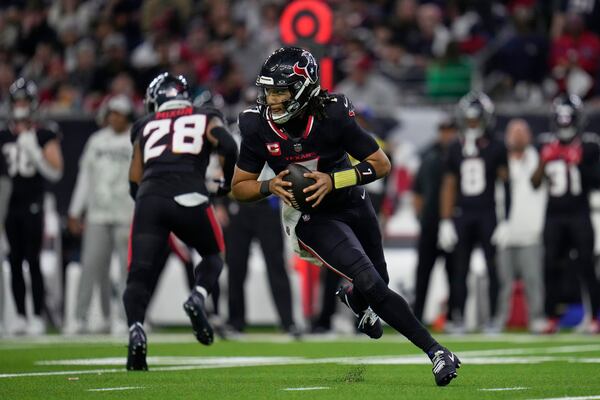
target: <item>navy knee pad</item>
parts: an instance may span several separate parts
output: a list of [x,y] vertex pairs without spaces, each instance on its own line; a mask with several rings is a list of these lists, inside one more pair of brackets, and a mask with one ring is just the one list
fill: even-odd
[[389,291],[387,284],[384,280],[374,268],[371,266],[362,270],[355,275],[353,281],[354,286],[362,293],[370,305],[381,303],[387,296]]

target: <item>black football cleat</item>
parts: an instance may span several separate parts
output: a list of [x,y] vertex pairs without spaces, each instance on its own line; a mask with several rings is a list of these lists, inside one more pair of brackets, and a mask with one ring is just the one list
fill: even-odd
[[193,291],[187,301],[182,306],[190,319],[195,336],[199,342],[205,345],[209,345],[213,343],[214,337],[213,329],[210,324],[204,309],[204,299],[202,295],[195,291]]
[[354,310],[350,304],[348,297],[351,293],[352,289],[351,285],[341,286],[336,292],[336,295],[340,300],[344,304],[354,313],[358,320],[358,324],[357,329],[371,338],[378,339],[383,335],[383,330],[379,316],[369,307],[365,310],[359,311]]
[[126,369],[132,371],[147,371],[148,369],[146,360],[147,346],[147,342],[146,335],[142,326],[140,323],[135,323],[130,329],[129,337],[128,354]]
[[457,377],[457,370],[461,365],[459,358],[449,350],[441,346],[430,355],[433,366],[432,369],[437,386],[445,386],[449,384],[451,380]]

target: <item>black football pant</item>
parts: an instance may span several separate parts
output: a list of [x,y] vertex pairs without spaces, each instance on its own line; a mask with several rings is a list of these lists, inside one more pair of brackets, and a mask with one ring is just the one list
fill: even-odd
[[245,310],[245,292],[244,287],[248,269],[250,246],[254,238],[259,241],[265,259],[268,280],[273,300],[283,329],[287,330],[293,325],[293,321],[290,284],[284,257],[285,250],[278,201],[274,197],[275,204],[269,200],[265,200],[252,204],[243,204],[233,203],[230,209],[238,212],[230,212],[230,221],[225,231],[225,238],[227,247],[226,262],[229,269],[228,278],[228,292],[229,324],[235,329],[241,331],[246,327]]
[[466,213],[454,219],[458,240],[454,254],[455,258],[454,268],[450,280],[450,298],[453,307],[450,311],[451,317],[464,318],[464,312],[467,295],[467,278],[470,267],[472,254],[476,245],[480,245],[484,254],[487,269],[489,284],[489,298],[490,316],[493,320],[496,312],[499,289],[499,283],[496,266],[495,246],[490,241],[496,226],[496,219],[495,210],[489,212],[473,213]]
[[[454,258],[453,254],[445,252],[438,247],[438,221],[428,223],[421,224],[421,231],[418,243],[418,261],[416,271],[415,300],[413,308],[414,313],[417,318],[422,321],[425,303],[429,286],[430,276],[438,257],[443,257],[448,278],[450,278],[454,269]],[[453,309],[453,300],[450,296],[448,300],[448,310]],[[450,311],[447,318],[451,318]]]
[[9,260],[11,268],[11,281],[13,296],[17,311],[20,316],[26,316],[25,295],[26,291],[23,270],[23,261],[27,261],[30,273],[34,309],[34,313],[39,316],[45,307],[45,295],[44,282],[40,267],[40,254],[42,245],[43,229],[43,211],[41,203],[35,203],[28,206],[9,209],[5,224],[7,239],[10,247]]
[[350,199],[339,206],[339,210],[321,212],[303,215],[296,227],[296,232],[300,246],[322,262],[324,266],[335,271],[354,285],[350,301],[354,309],[365,309],[368,305],[387,323],[405,336],[425,352],[437,343],[416,318],[404,299],[388,287],[389,278],[383,252],[382,239],[377,218],[368,196],[363,187],[350,188]]
[[[562,274],[560,270],[561,265],[568,265],[572,268],[576,268],[574,272],[578,275],[581,284],[588,288],[593,316],[597,317],[600,310],[600,286],[595,273],[593,250],[594,250],[594,232],[588,211],[573,215],[547,215],[544,230],[544,244],[545,250],[544,257],[545,271],[544,275],[545,285],[545,310],[548,317],[555,318],[559,316],[557,306],[560,301]],[[574,263],[561,263],[561,261],[568,257],[571,249],[576,250],[577,258]]]
[[146,311],[156,279],[158,262],[167,244],[169,233],[172,232],[185,243],[195,249],[202,256],[202,260],[195,270],[195,285],[203,287],[210,293],[220,274],[223,264],[221,257],[223,249],[223,238],[220,226],[216,220],[211,206],[206,203],[195,207],[185,207],[178,204],[172,198],[150,195],[137,199],[136,203],[130,243],[130,258],[127,286],[123,297],[129,326],[136,322],[143,323]]

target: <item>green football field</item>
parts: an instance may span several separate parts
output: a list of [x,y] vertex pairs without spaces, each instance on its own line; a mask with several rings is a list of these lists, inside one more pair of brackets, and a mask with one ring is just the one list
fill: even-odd
[[469,335],[460,337],[438,336],[441,342],[452,349],[464,361],[458,377],[447,387],[440,388],[435,385],[428,359],[405,340],[387,331],[380,341],[351,337],[308,337],[298,342],[282,335],[255,334],[229,341],[217,340],[211,347],[205,347],[193,341],[192,334],[149,334],[149,372],[126,372],[124,366],[126,349],[124,340],[108,336],[87,336],[68,338],[54,335],[38,339],[0,339],[0,399],[164,399],[514,399],[600,399],[600,337],[564,334],[551,337],[532,336],[523,334],[492,336]]

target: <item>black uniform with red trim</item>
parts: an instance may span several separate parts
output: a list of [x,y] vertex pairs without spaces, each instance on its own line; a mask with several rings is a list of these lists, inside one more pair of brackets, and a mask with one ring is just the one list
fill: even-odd
[[[320,120],[312,115],[297,119],[302,123],[302,134],[294,136],[288,132],[288,124],[277,125],[256,107],[240,113],[239,120],[242,142],[237,166],[244,171],[259,174],[266,162],[277,175],[292,163],[300,163],[310,169],[328,173],[352,167],[348,154],[358,160],[362,160],[380,149],[375,140],[355,122],[353,105],[345,96],[332,94],[325,108],[326,117]],[[349,279],[368,264],[367,257],[385,281],[389,281],[377,218],[365,189],[359,185],[334,191],[325,196],[321,204],[312,213],[304,213],[297,223],[295,230],[300,246],[321,260],[324,264]]]
[[569,257],[571,249],[576,249],[577,261],[569,265],[575,268],[580,280],[588,289],[593,315],[597,316],[600,311],[600,284],[594,270],[594,231],[591,220],[589,198],[590,190],[600,184],[599,168],[600,152],[597,135],[593,133],[586,133],[576,137],[569,143],[561,143],[556,139],[542,146],[541,154],[552,150],[561,154],[545,164],[544,173],[547,179],[548,197],[544,230],[545,268],[545,305],[547,317],[558,318],[557,306],[561,297],[561,285],[564,274],[561,270],[562,261]]
[[[45,180],[28,156],[27,152],[20,148],[17,142],[18,136],[9,129],[0,131],[0,148],[5,161],[6,172],[12,181],[12,191],[5,226],[7,238],[10,248],[9,258],[12,274],[12,289],[17,311],[21,316],[26,315],[25,298],[25,285],[22,268],[23,261],[27,260],[30,270],[34,303],[34,313],[39,316],[44,307],[44,285],[40,267],[40,255],[42,246],[43,228],[43,205],[45,186]],[[39,145],[42,149],[49,141],[58,139],[57,129],[49,129],[45,125],[33,127]]]
[[160,111],[150,114],[136,121],[132,128],[131,138],[133,143],[139,142],[145,171],[136,196],[136,203],[131,241],[130,278],[135,269],[142,271],[147,268],[152,268],[166,244],[170,232],[198,251],[202,255],[218,254],[224,248],[222,232],[209,203],[205,180],[206,169],[213,146],[206,138],[206,128],[211,118],[215,117],[222,118],[220,113],[210,108],[194,108],[190,106]]
[[493,138],[488,134],[476,140],[474,153],[468,155],[463,140],[457,140],[450,145],[445,167],[446,172],[452,173],[457,178],[457,189],[456,204],[453,218],[458,238],[458,242],[455,249],[455,260],[453,276],[451,278],[451,302],[455,308],[450,315],[460,320],[463,316],[467,293],[466,279],[469,270],[472,251],[476,245],[480,245],[483,250],[490,279],[489,294],[491,316],[495,314],[499,286],[495,264],[495,247],[490,241],[497,224],[495,193],[495,187],[498,176],[498,169],[503,167],[508,168],[507,149],[503,142]]

